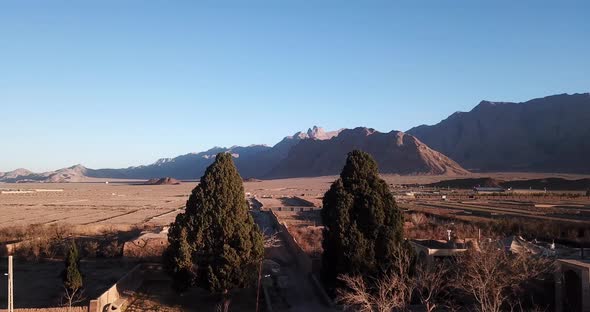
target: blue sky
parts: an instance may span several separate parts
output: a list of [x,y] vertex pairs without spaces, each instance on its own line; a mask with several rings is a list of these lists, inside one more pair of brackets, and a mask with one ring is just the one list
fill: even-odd
[[204,1],[0,1],[0,172],[23,167],[38,171],[51,170],[80,163],[92,168],[121,167],[150,163],[159,158],[205,150],[213,146],[249,145],[253,143],[274,144],[286,135],[317,125],[330,129],[368,125],[381,131],[406,130],[416,125],[436,123],[453,112],[469,110],[481,100],[521,101],[553,94],[590,92],[590,6],[587,1]]

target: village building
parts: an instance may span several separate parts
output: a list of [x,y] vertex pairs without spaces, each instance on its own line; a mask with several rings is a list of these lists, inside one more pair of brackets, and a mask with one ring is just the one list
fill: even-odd
[[590,312],[590,260],[578,259],[558,259],[555,274],[555,300],[556,312]]
[[470,248],[476,248],[477,244],[476,239],[469,239],[461,240],[455,239],[447,241],[443,240],[421,239],[413,239],[409,241],[415,252],[418,257],[418,261],[425,263],[427,266],[431,266],[439,261],[447,260],[453,257],[465,252]]

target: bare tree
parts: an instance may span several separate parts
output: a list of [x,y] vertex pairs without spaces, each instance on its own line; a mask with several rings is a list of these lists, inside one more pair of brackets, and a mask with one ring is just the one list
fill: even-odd
[[528,255],[523,253],[514,255],[506,252],[494,243],[480,245],[481,251],[470,250],[458,258],[458,271],[456,286],[473,297],[477,305],[475,310],[483,312],[500,312],[503,305],[510,305],[518,300],[517,293],[522,290],[521,286],[526,282],[537,278],[550,270],[552,266],[549,260]]
[[430,267],[423,263],[417,266],[416,271],[416,285],[417,295],[421,303],[425,306],[427,311],[431,312],[442,305],[446,303],[444,296],[446,294],[449,287],[449,271],[448,266],[442,263],[437,263]]
[[85,298],[83,294],[83,290],[80,288],[68,289],[68,287],[63,286],[64,290],[62,298],[62,305],[66,306],[71,310],[72,306],[79,303],[84,302]]
[[416,280],[409,274],[412,259],[410,253],[398,253],[395,258],[390,271],[378,279],[374,278],[365,279],[361,276],[341,275],[339,279],[345,287],[337,290],[337,301],[346,306],[360,312],[390,312],[394,309],[401,310],[405,310],[410,302],[412,294],[416,284]]
[[216,308],[216,312],[227,312],[229,311],[230,301],[228,300],[224,300],[224,301],[218,304],[217,304]]

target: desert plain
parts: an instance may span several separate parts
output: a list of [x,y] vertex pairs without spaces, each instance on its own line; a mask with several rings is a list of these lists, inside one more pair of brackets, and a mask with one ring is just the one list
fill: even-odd
[[[160,226],[169,225],[174,219],[177,213],[181,212],[193,188],[197,185],[198,181],[186,181],[176,185],[142,185],[140,181],[123,181],[111,180],[98,182],[80,183],[20,183],[16,184],[0,183],[0,228],[15,226],[46,225],[62,223],[88,230],[112,227],[128,227],[140,225],[149,225]],[[296,204],[278,200],[282,198],[302,197],[314,204],[317,208],[321,207],[321,198],[337,176],[246,181],[244,187],[247,196],[260,199],[265,208],[278,208],[282,206],[296,206]],[[529,173],[484,173],[467,176],[471,178],[488,177],[506,180],[520,180],[556,177],[567,179],[580,179],[590,177],[590,175]],[[454,178],[447,176],[410,176],[384,175],[383,177],[393,190],[402,185],[427,184]],[[582,197],[579,201],[583,203],[589,201]],[[581,192],[572,190],[572,194]]]
[[[86,183],[36,183],[0,184],[0,230],[3,234],[1,243],[8,243],[12,232],[41,228],[67,228],[67,234],[76,237],[114,237],[114,249],[120,249],[125,242],[133,239],[143,231],[160,230],[174,221],[177,214],[183,211],[187,199],[198,181],[187,181],[174,185],[146,185],[139,181],[100,180]],[[557,228],[555,234],[563,239],[580,237],[578,229],[590,228],[590,198],[582,190],[540,190],[526,189],[504,194],[476,194],[470,189],[431,188],[424,185],[456,178],[475,178],[488,177],[499,180],[524,180],[554,177],[571,180],[589,178],[590,175],[530,173],[484,173],[458,177],[418,175],[414,176],[382,175],[396,197],[399,208],[404,211],[406,218],[406,236],[411,239],[426,236],[431,239],[444,239],[447,228],[451,227],[463,237],[476,235],[473,227],[458,226],[456,222],[473,223],[503,220],[531,228],[549,222],[547,228]],[[321,218],[322,197],[337,176],[264,180],[247,179],[244,183],[245,194],[254,210],[270,210],[287,229],[303,250],[313,259],[318,259],[321,254],[322,223]],[[38,307],[59,305],[59,273],[63,265],[61,261],[39,261],[18,262],[15,274],[17,278],[16,299],[22,307]],[[122,258],[101,256],[83,261],[83,267],[94,273],[88,277],[87,298],[95,298],[137,263]],[[190,303],[175,309],[178,300],[164,284],[145,285],[130,302],[129,311],[139,311],[153,305],[161,306],[166,311],[181,311],[191,309]],[[291,275],[292,289],[312,289],[308,280],[298,280],[298,272],[288,251],[280,248],[271,253],[274,259],[282,259],[287,274]],[[308,295],[289,290],[285,295],[277,294],[275,300],[279,308],[281,304],[292,307]],[[0,286],[0,301],[5,300],[5,290],[3,282]],[[235,304],[253,305],[249,294],[243,304],[238,299]],[[255,219],[262,228],[267,222],[255,214]],[[44,283],[23,282],[40,278]],[[583,231],[581,240],[588,241],[587,232]],[[318,298],[307,302],[320,306]],[[430,222],[438,223],[438,226],[425,226]],[[170,305],[165,302],[176,302]]]

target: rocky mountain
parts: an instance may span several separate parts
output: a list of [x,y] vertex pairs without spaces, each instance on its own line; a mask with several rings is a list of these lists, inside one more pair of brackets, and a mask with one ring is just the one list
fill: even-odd
[[298,132],[291,136],[288,136],[272,147],[263,145],[237,146],[226,148],[216,147],[204,152],[187,154],[172,158],[161,159],[149,165],[115,169],[89,169],[80,165],[40,174],[27,172],[3,174],[9,178],[0,175],[0,182],[34,181],[53,182],[78,182],[88,178],[137,179],[150,179],[160,177],[170,177],[183,180],[196,179],[202,176],[206,167],[212,163],[216,154],[220,152],[232,153],[236,165],[243,178],[268,178],[314,176],[338,174],[344,163],[347,153],[353,149],[361,149],[373,155],[379,163],[381,171],[385,173],[412,174],[463,174],[468,172],[447,157],[431,149],[412,136],[396,131],[381,133],[369,128],[344,129],[328,132],[316,126],[305,132]]
[[34,180],[40,179],[42,178],[38,178],[38,174],[36,174],[28,170],[23,168],[20,168],[15,170],[7,172],[0,172],[0,181],[10,183],[15,182],[19,180],[23,180],[27,179]]
[[590,93],[569,95],[564,94],[535,99],[521,103],[483,101],[469,112],[457,112],[435,125],[429,126],[423,125],[407,131],[432,148],[448,156],[467,169],[485,171],[526,171],[590,173]]
[[92,170],[79,165],[74,166],[53,171],[41,173],[34,173],[28,170],[20,168],[10,172],[0,173],[0,182],[14,183],[17,182],[82,182],[91,174]]
[[287,157],[268,173],[267,177],[278,178],[284,177],[334,175],[339,173],[344,165],[347,153],[352,150],[359,149],[367,152],[373,156],[379,164],[379,168],[382,173],[407,174],[435,174],[462,175],[468,172],[452,160],[440,153],[431,149],[414,137],[399,131],[392,131],[388,133],[382,133],[369,128],[361,128],[345,129],[329,140],[304,140],[292,147]]

